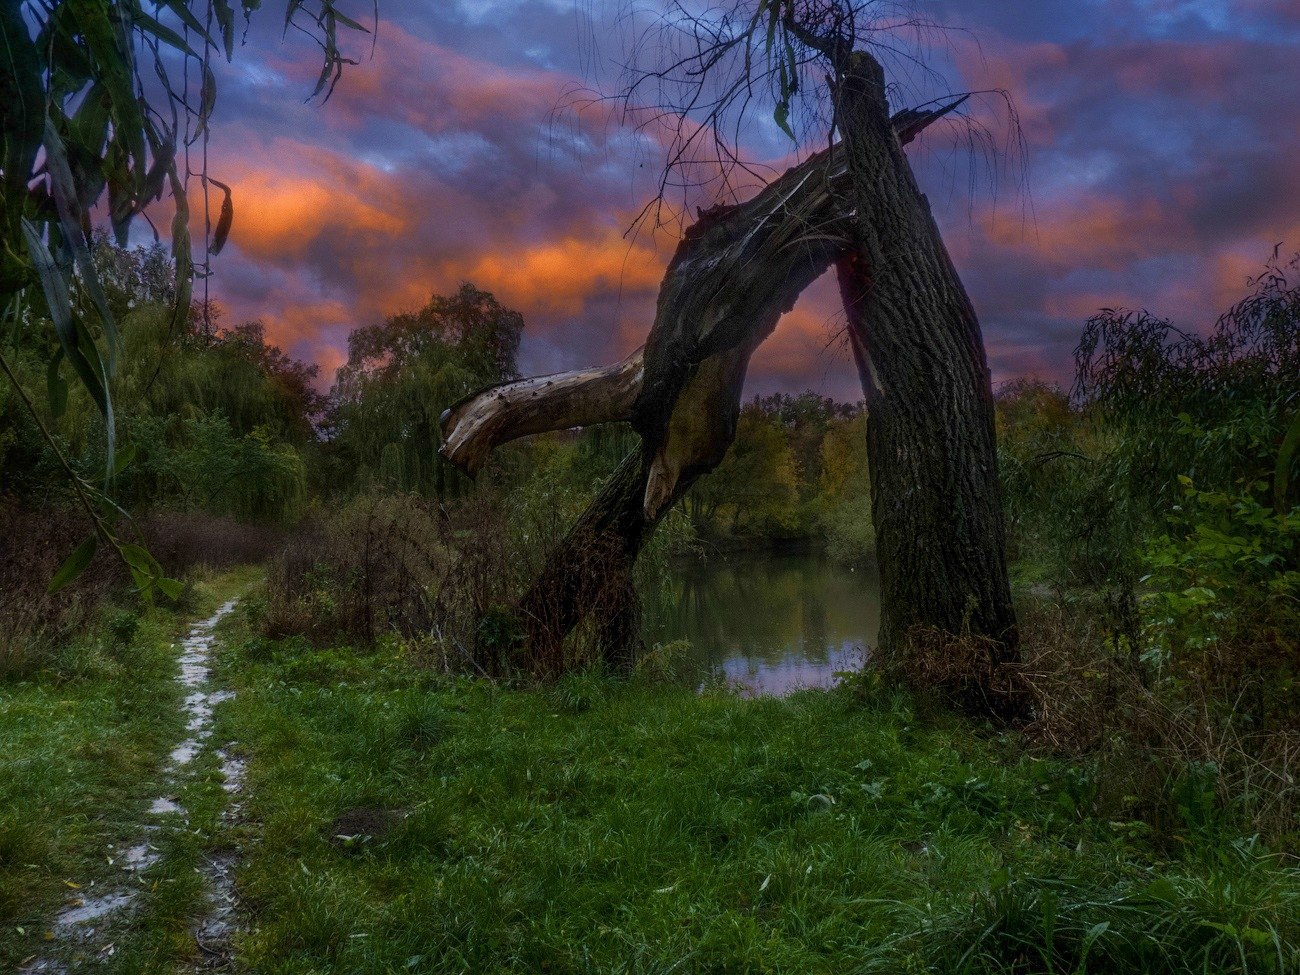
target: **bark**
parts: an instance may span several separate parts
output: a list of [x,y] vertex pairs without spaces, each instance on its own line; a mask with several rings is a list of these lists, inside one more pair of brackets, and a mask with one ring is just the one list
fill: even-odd
[[505,442],[536,433],[628,419],[641,384],[643,349],[639,349],[623,361],[612,366],[533,378],[492,387],[463,399],[443,413],[439,421],[444,434],[441,454],[470,476],[476,475],[492,449]]
[[[1006,563],[1004,518],[997,470],[991,381],[978,320],[897,139],[892,136],[882,69],[869,54],[855,51],[841,75],[836,106],[848,157],[852,199],[856,212],[854,249],[836,264],[868,412],[868,454],[881,585],[880,651],[887,655],[901,649],[914,625],[992,642],[993,664],[1005,666],[1020,659]],[[958,696],[971,708],[1010,719],[1023,715],[1023,699],[997,676],[975,675]]]

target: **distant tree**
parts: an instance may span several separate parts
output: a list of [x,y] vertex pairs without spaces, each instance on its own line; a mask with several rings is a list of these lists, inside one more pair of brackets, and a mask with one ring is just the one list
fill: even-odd
[[1149,312],[1106,308],[1088,321],[1076,353],[1077,378],[1074,392],[1088,415],[1099,417],[1124,434],[1125,458],[1132,493],[1158,505],[1180,496],[1181,488],[1159,475],[1172,470],[1195,472],[1201,486],[1233,491],[1237,483],[1259,484],[1279,512],[1287,510],[1300,473],[1300,257],[1284,263],[1275,255],[1251,283],[1250,293],[1221,316],[1207,335],[1186,331]]
[[741,411],[733,445],[718,468],[700,481],[692,493],[701,496],[688,502],[687,511],[697,519],[699,527],[725,528],[729,535],[777,538],[791,535],[796,527],[799,505],[799,471],[787,429],[776,415],[767,409],[764,402],[755,400]]
[[521,315],[502,306],[491,294],[464,283],[453,297],[434,296],[420,311],[393,316],[381,323],[356,329],[350,334],[348,360],[340,369],[332,394],[328,421],[332,450],[345,469],[365,477],[373,477],[396,488],[446,497],[463,492],[467,481],[437,453],[441,442],[438,426],[440,414],[479,386],[518,377],[516,357],[524,325]]

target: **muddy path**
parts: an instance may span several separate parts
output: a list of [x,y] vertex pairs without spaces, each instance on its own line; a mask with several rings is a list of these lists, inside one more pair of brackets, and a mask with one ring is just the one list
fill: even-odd
[[[214,628],[238,603],[237,597],[222,604],[210,617],[194,624],[179,644],[177,681],[184,695],[182,706],[185,736],[171,751],[162,774],[163,787],[148,807],[132,845],[109,847],[104,856],[120,872],[81,891],[53,917],[48,927],[46,952],[22,965],[21,974],[77,972],[114,953],[117,934],[127,926],[148,888],[148,871],[161,859],[160,845],[169,830],[189,829],[189,815],[181,800],[186,785],[193,777],[196,760],[210,750],[215,751],[228,799],[221,820],[228,823],[238,817],[245,765],[227,746],[215,747],[212,741],[214,708],[234,694],[213,684],[212,654],[217,644]],[[227,854],[208,858],[201,868],[205,882],[205,904],[193,930],[204,968],[219,968],[228,965],[235,918],[234,857]]]

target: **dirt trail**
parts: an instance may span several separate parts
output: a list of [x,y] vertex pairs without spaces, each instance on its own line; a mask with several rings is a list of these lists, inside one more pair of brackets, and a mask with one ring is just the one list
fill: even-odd
[[[186,828],[188,815],[179,798],[195,760],[210,745],[214,707],[234,694],[212,686],[210,658],[215,642],[214,628],[234,607],[238,599],[230,599],[207,619],[194,624],[180,644],[178,683],[186,694],[182,708],[187,737],[172,750],[163,775],[165,790],[148,806],[149,821],[140,823],[137,841],[127,849],[111,848],[106,852],[109,862],[122,869],[123,875],[88,889],[56,914],[49,928],[51,939],[47,952],[20,968],[21,975],[68,972],[79,968],[81,962],[114,952],[112,931],[129,918],[147,884],[143,875],[161,856],[155,843],[160,830]],[[208,905],[195,930],[195,938],[207,957],[219,964],[227,960],[234,915],[233,857],[219,857],[205,865]],[[237,816],[244,769],[243,762],[223,747],[217,750],[229,800],[223,821]]]

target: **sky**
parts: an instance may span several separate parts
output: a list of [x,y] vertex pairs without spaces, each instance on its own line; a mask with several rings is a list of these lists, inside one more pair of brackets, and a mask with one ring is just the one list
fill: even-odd
[[[230,323],[260,318],[272,342],[321,367],[323,381],[345,360],[347,333],[472,282],[525,315],[521,370],[536,374],[614,361],[640,345],[650,327],[662,272],[676,242],[673,230],[630,232],[660,173],[663,145],[654,132],[625,125],[603,104],[581,106],[578,90],[616,88],[627,45],[605,0],[382,0],[376,42],[348,40],[358,57],[328,101],[308,100],[319,61],[308,37],[282,31],[275,4],[257,13],[232,63],[218,66],[219,100],[209,148],[209,172],[234,190],[235,219],[229,245],[214,261],[209,287]],[[1284,256],[1300,249],[1300,0],[916,0],[917,12],[945,28],[916,39],[929,71],[889,61],[895,109],[950,91],[1006,91],[1019,121],[1018,140],[1004,99],[991,93],[971,100],[969,119],[935,127],[907,150],[981,319],[995,384],[1031,374],[1069,384],[1073,349],[1085,319],[1102,307],[1142,308],[1202,330],[1239,297],[1279,243]],[[832,276],[810,288],[753,357],[747,389],[752,393],[816,391],[853,401],[862,395],[842,339],[843,318]],[[780,167],[796,150],[761,111],[745,131],[746,149]]]

